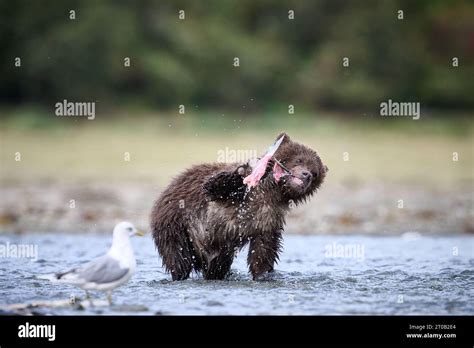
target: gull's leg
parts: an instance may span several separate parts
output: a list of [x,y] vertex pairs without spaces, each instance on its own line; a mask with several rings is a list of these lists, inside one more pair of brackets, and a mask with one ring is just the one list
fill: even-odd
[[109,303],[109,305],[112,305],[112,291],[108,291],[107,294],[107,299]]
[[86,290],[85,289],[86,297],[85,295],[85,300],[88,300],[91,307],[95,306],[94,305],[92,301],[92,297],[91,297],[89,292]]

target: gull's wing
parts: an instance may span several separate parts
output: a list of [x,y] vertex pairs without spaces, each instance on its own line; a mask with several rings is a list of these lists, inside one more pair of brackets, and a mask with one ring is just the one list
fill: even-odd
[[121,267],[117,260],[107,255],[102,256],[91,261],[79,268],[75,268],[65,272],[56,274],[55,277],[57,281],[75,284],[93,283],[100,284],[105,284],[117,281],[124,277],[131,269]]
[[77,270],[76,271],[78,278],[84,279],[86,282],[90,282],[94,283],[101,284],[109,283],[117,281],[124,277],[130,270],[129,268],[124,268],[120,266],[119,262],[115,259],[107,255],[105,255],[90,262],[83,267]]

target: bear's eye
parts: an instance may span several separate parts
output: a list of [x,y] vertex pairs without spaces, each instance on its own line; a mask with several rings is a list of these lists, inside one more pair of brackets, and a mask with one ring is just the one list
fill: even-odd
[[296,160],[296,164],[302,164],[303,162],[304,161],[300,158],[299,158],[297,159]]

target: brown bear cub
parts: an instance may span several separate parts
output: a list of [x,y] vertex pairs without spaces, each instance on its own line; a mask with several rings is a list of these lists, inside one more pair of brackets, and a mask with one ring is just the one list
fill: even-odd
[[248,163],[230,163],[201,164],[192,167],[174,179],[157,200],[151,215],[151,225],[154,241],[166,269],[171,275],[173,280],[186,280],[192,271],[201,272],[205,279],[224,279],[230,270],[235,254],[246,245],[250,244],[247,261],[253,279],[273,270],[281,248],[285,216],[290,208],[312,196],[323,182],[328,170],[315,151],[290,139],[287,134],[283,133],[278,136],[272,153],[267,153],[253,169]]

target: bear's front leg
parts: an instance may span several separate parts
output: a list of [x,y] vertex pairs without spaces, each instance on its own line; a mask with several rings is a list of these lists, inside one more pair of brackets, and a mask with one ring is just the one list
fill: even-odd
[[245,195],[246,187],[243,183],[243,178],[251,172],[251,168],[248,164],[244,164],[230,170],[220,172],[209,178],[203,183],[203,190],[210,199],[214,201],[242,201]]
[[279,259],[278,255],[281,250],[282,242],[282,234],[280,230],[272,233],[266,232],[262,232],[250,238],[249,252],[247,260],[250,272],[251,272],[253,280],[257,280],[259,276],[271,271],[273,271],[274,265]]

